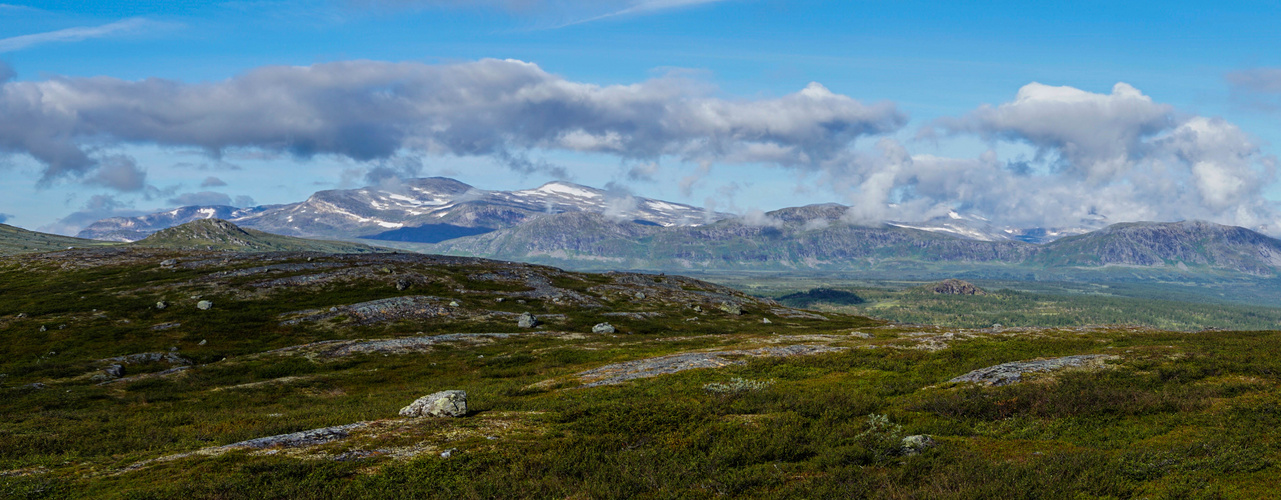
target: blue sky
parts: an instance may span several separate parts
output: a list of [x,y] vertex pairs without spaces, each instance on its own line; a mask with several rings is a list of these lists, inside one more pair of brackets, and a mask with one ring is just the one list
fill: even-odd
[[[1089,216],[1121,220],[1202,218],[1278,232],[1275,156],[1281,136],[1276,107],[1281,86],[1277,4],[1269,2],[1073,2],[961,2],[661,0],[551,1],[352,0],[332,2],[35,2],[0,5],[0,58],[15,74],[4,86],[11,103],[0,102],[0,152],[0,212],[9,224],[70,233],[97,216],[161,209],[192,201],[269,204],[299,201],[318,189],[359,186],[379,179],[370,172],[391,167],[400,175],[447,175],[485,189],[521,189],[559,178],[641,195],[740,212],[830,201],[853,205],[853,220],[920,220],[957,208],[1014,225],[1070,225]],[[196,127],[173,136],[156,127],[113,128],[102,107],[68,109],[110,92],[144,93],[147,78],[171,82],[176,94],[156,98],[147,119],[201,120],[199,115],[170,116],[165,99],[223,91],[227,96],[267,79],[245,77],[262,68],[360,62],[417,64],[403,84],[430,86],[454,77],[442,68],[470,68],[486,58],[532,62],[538,71],[522,75],[561,86],[587,85],[606,90],[591,98],[599,115],[551,124],[559,138],[534,137],[524,128],[464,139],[499,143],[498,148],[453,149],[454,136],[424,140],[410,132],[390,149],[368,152],[365,145],[281,144],[282,132],[263,129],[259,137],[220,131],[205,139]],[[665,99],[697,109],[720,109],[727,128],[701,135],[711,124],[672,128],[670,122],[693,114],[641,114]],[[758,112],[779,112],[779,123],[798,123],[807,131],[776,136],[748,117]],[[61,164],[38,151],[48,141],[63,141],[83,153],[83,161]],[[620,116],[607,115],[614,86],[644,86]],[[33,119],[17,111],[34,94],[60,106]],[[793,99],[813,81],[828,91],[815,107]],[[623,133],[623,146],[580,146],[579,132],[600,139]],[[382,131],[364,119],[333,126],[359,134]],[[407,116],[406,130],[459,117]],[[663,139],[628,140],[633,129],[654,129]],[[840,115],[816,116],[825,106],[849,104]],[[361,71],[396,72],[387,66],[355,65]],[[1116,90],[1122,81],[1137,93]],[[40,124],[57,124],[42,136]],[[131,113],[114,104],[111,113]]]

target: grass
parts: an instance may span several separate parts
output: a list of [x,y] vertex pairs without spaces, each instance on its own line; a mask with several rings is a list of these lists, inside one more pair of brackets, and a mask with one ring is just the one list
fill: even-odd
[[[830,311],[828,320],[784,318],[750,304],[742,317],[707,308],[702,314],[662,297],[641,300],[601,297],[601,308],[538,300],[496,302],[527,287],[460,287],[491,268],[408,264],[342,283],[254,292],[253,280],[237,279],[208,284],[200,271],[156,271],[149,262],[32,273],[24,260],[0,262],[0,464],[0,498],[831,498],[1257,498],[1275,496],[1281,447],[1281,331],[1178,332],[1109,327],[956,336],[940,350],[917,349],[921,327],[894,326]],[[478,343],[441,344],[425,352],[339,357],[255,354],[315,340],[514,330],[512,322],[492,319],[410,320],[363,327],[341,322],[280,326],[278,314],[422,292],[391,287],[394,277],[413,273],[440,278],[431,293],[504,312],[535,311],[555,330],[577,335],[520,336]],[[399,408],[425,394],[446,389],[466,389],[472,414],[462,419],[426,420],[399,431],[356,437],[311,449],[189,457],[120,472],[137,462],[268,435],[395,417]],[[830,335],[846,351],[784,358],[743,358],[724,368],[692,370],[598,388],[580,388],[575,373],[607,364],[697,350],[782,345],[792,336]],[[1041,374],[1005,387],[956,386],[946,381],[971,370],[1015,360],[1097,353],[1118,355],[1104,370]],[[81,378],[109,356],[174,348],[200,365],[176,376],[97,386]],[[601,276],[564,274],[548,281],[583,295],[612,282]],[[900,452],[902,436],[930,434],[939,445],[913,457]],[[343,453],[416,447],[423,453],[396,459],[389,452],[336,461]],[[609,321],[623,332],[613,336],[587,334],[598,321]],[[215,301],[213,315],[188,304],[195,293]],[[662,312],[645,320],[603,315],[608,311]],[[125,367],[129,375],[164,369],[156,364]],[[682,281],[677,289],[703,291],[715,288]],[[182,327],[156,332],[151,324],[181,322]],[[161,297],[174,303],[162,311],[153,307]]]

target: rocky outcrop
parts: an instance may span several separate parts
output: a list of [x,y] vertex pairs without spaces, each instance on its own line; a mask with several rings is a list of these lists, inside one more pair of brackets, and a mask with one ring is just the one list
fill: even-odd
[[745,363],[730,357],[778,357],[802,355],[810,355],[841,351],[845,348],[816,345],[791,345],[782,347],[773,347],[750,350],[739,350],[710,352],[684,353],[613,364],[579,373],[579,377],[588,381],[584,386],[591,387],[616,384],[635,379],[646,378],[700,368],[717,368]]
[[1091,365],[1101,366],[1104,360],[1117,358],[1116,356],[1102,355],[1078,355],[1058,358],[1013,362],[1005,363],[972,371],[963,375],[953,378],[949,382],[957,383],[968,382],[994,386],[1003,386],[1021,381],[1023,374],[1037,372],[1048,372],[1067,368]]
[[966,281],[955,279],[948,279],[932,285],[927,288],[935,294],[960,295],[987,295],[987,292],[976,286]]

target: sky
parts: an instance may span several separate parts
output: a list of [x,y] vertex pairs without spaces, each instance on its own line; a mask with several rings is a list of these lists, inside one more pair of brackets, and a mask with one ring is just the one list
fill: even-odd
[[1018,227],[1066,227],[1127,221],[1203,219],[1281,235],[1281,194],[1276,157],[1281,138],[1281,8],[1274,2],[981,2],[714,0],[393,0],[108,2],[52,1],[0,4],[0,223],[70,235],[97,219],[199,204],[247,206],[299,202],[317,190],[393,185],[402,177],[448,176],[482,189],[523,189],[558,180],[742,214],[814,203],[843,203],[850,222],[922,221],[955,211]]

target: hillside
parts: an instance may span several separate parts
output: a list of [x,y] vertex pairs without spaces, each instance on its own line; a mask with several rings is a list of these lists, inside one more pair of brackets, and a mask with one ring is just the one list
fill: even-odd
[[71,248],[81,248],[108,245],[104,242],[31,231],[8,225],[0,224],[0,255],[9,255],[64,250]]
[[1236,271],[1254,275],[1269,276],[1275,275],[1281,265],[1281,241],[1244,228],[1220,225],[1202,221],[1186,221],[1173,223],[1153,223],[1147,222],[1116,224],[1095,232],[1064,238],[1049,244],[1035,256],[1034,262],[1053,267],[1080,266],[1113,266],[1173,267],[1184,270],[1191,268],[1205,268]]
[[[963,329],[889,323],[846,314],[793,309],[721,286],[678,276],[623,273],[583,274],[534,265],[429,255],[211,252],[120,246],[0,258],[0,488],[0,498],[639,498],[667,496],[754,498],[995,498],[1011,491],[1097,498],[1270,497],[1281,454],[1278,332],[1167,332],[1127,326]],[[413,402],[444,391],[464,391],[465,407],[452,406],[450,416],[420,416]],[[934,300],[978,300],[990,297],[929,295]]]
[[156,232],[145,238],[129,245],[137,247],[195,250],[208,250],[262,252],[295,251],[305,251],[331,253],[368,253],[381,251],[373,246],[356,243],[314,240],[277,235],[251,229],[243,229],[229,222],[219,219],[201,219]]
[[840,206],[815,206],[769,212],[767,224],[749,224],[743,219],[728,219],[705,225],[684,227],[655,227],[613,220],[598,214],[580,213],[553,214],[534,218],[518,226],[485,234],[414,247],[423,251],[529,261],[582,269],[625,268],[662,270],[851,271],[921,269],[922,264],[938,267],[944,275],[959,266],[982,265],[997,273],[1015,273],[1049,269],[1069,272],[1085,269],[1104,269],[1115,266],[1155,269],[1174,276],[1226,272],[1258,276],[1276,276],[1281,268],[1281,241],[1246,229],[1201,222],[1117,224],[1101,230],[1037,245],[1020,241],[985,241],[961,238],[941,233],[890,225],[861,226],[840,221]]

